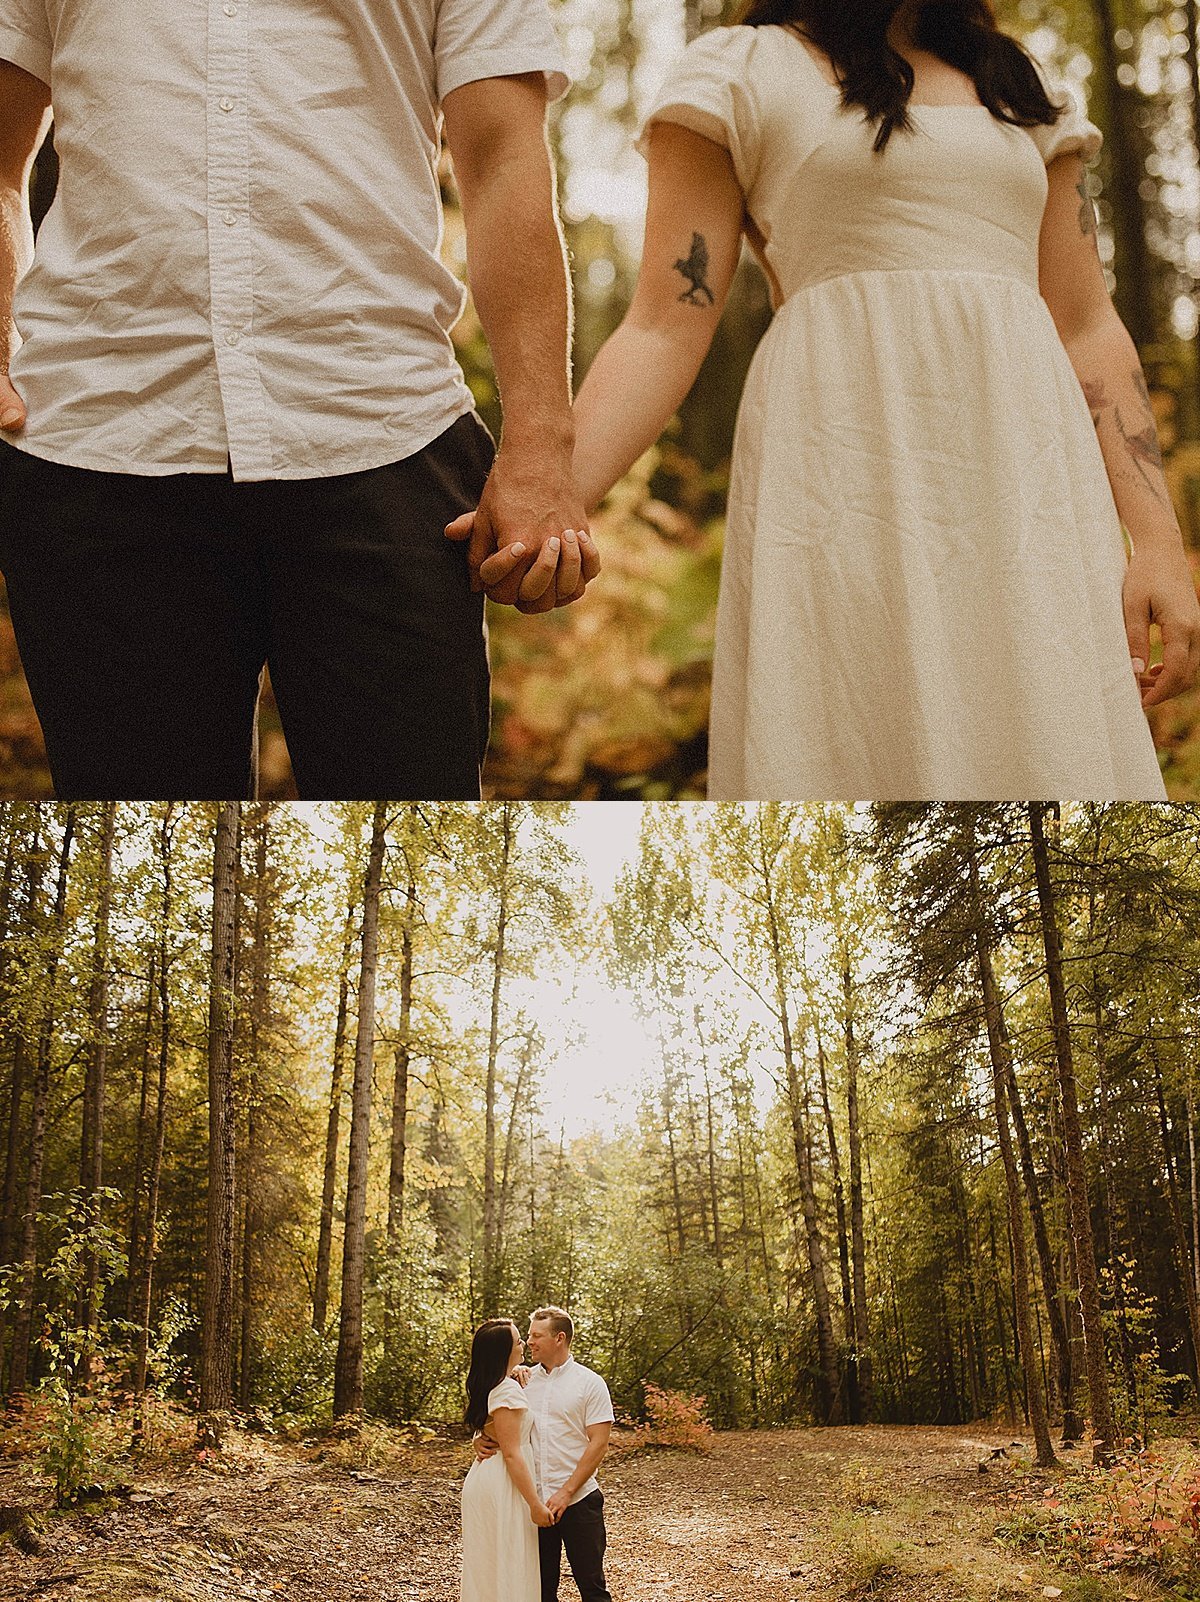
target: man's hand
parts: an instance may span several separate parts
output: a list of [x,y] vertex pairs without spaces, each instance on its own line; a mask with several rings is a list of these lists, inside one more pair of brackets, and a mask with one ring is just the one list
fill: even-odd
[[570,1499],[564,1487],[546,1499],[546,1505],[553,1517],[554,1523],[558,1521],[570,1505]]
[[473,1444],[475,1455],[477,1461],[485,1461],[495,1455],[499,1449],[498,1445],[484,1432],[480,1432],[474,1437]]
[[485,589],[491,599],[529,613],[541,613],[579,599],[599,568],[598,554],[586,528],[586,517],[568,465],[557,451],[508,450],[502,445],[475,513],[464,514],[446,527],[447,538],[468,540],[468,562],[473,590]]
[[11,383],[6,372],[0,374],[0,431],[15,432],[24,426],[26,419],[26,413],[23,401]]

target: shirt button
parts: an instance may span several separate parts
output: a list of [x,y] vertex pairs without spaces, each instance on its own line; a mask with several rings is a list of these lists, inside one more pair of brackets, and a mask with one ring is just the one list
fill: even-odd
[[232,18],[237,16],[238,12],[237,5],[228,3],[223,6],[224,14],[228,17]]
[[230,98],[226,97],[219,102],[220,111],[227,113],[233,111],[235,102]]
[[226,341],[227,345],[234,347],[238,345],[240,340],[240,334],[236,331],[232,331],[226,334]]
[[237,223],[238,218],[235,212],[229,211],[224,214],[223,220],[226,225],[232,227]]

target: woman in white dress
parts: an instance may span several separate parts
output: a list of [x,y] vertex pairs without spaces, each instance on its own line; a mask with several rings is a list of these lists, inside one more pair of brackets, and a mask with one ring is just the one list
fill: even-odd
[[[690,386],[708,349],[746,234],[770,280],[776,315],[757,352],[742,397],[734,450],[714,666],[709,795],[726,799],[1164,799],[1164,789],[1143,710],[1186,688],[1200,667],[1200,610],[1166,486],[1141,363],[1106,290],[1083,166],[1101,138],[1069,96],[1048,90],[1038,68],[979,0],[752,0],[741,23],[697,37],[656,95],[640,144],[650,163],[644,258],[632,307],[589,371],[577,401],[576,473],[591,506],[656,438]],[[487,587],[501,581],[513,560],[499,551],[479,569]],[[1150,625],[1161,629],[1164,664],[1150,667]]]
[[500,1450],[485,1460],[475,1460],[467,1474],[462,1491],[462,1560],[460,1602],[538,1602],[541,1594],[537,1526],[549,1527],[554,1519],[536,1491],[530,1442],[532,1419],[520,1382],[510,1376],[523,1359],[523,1342],[517,1327],[511,1320],[487,1320],[474,1334],[467,1385],[466,1423],[475,1431],[486,1429]]

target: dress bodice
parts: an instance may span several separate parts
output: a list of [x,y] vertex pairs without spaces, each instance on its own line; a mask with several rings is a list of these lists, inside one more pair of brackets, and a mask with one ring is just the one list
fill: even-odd
[[1037,289],[1038,238],[1047,195],[1046,163],[1065,149],[1095,150],[1100,136],[1067,95],[1059,96],[1067,108],[1057,124],[1027,131],[1001,122],[980,105],[911,105],[912,130],[896,130],[883,153],[873,151],[874,127],[857,108],[844,108],[839,90],[825,79],[805,44],[786,27],[770,26],[717,28],[689,45],[660,90],[647,118],[680,122],[728,146],[777,303],[810,285],[852,273],[891,271],[982,273],[1015,279]]

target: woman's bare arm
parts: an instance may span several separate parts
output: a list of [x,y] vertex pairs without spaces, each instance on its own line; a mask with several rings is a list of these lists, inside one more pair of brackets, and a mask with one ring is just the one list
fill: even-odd
[[505,1461],[506,1469],[517,1490],[529,1507],[535,1523],[548,1525],[553,1521],[537,1493],[528,1463],[521,1449],[521,1409],[498,1407],[490,1417],[488,1427]]
[[630,466],[655,441],[691,387],[711,343],[737,265],[745,204],[728,150],[708,138],[670,122],[652,124],[649,136],[649,197],[642,259],[635,294],[622,323],[598,353],[581,387],[574,408],[576,428],[575,475],[589,507],[594,506]]
[[[1041,232],[1039,262],[1041,289],[1090,406],[1118,512],[1134,547],[1123,590],[1126,629],[1145,707],[1153,706],[1191,687],[1200,669],[1200,607],[1162,468],[1162,459],[1146,382],[1135,346],[1111,302],[1096,247],[1094,211],[1086,190],[1083,162],[1077,154],[1063,154],[1050,163],[1049,194]],[[1151,624],[1157,624],[1163,638],[1163,664],[1148,671]]]

